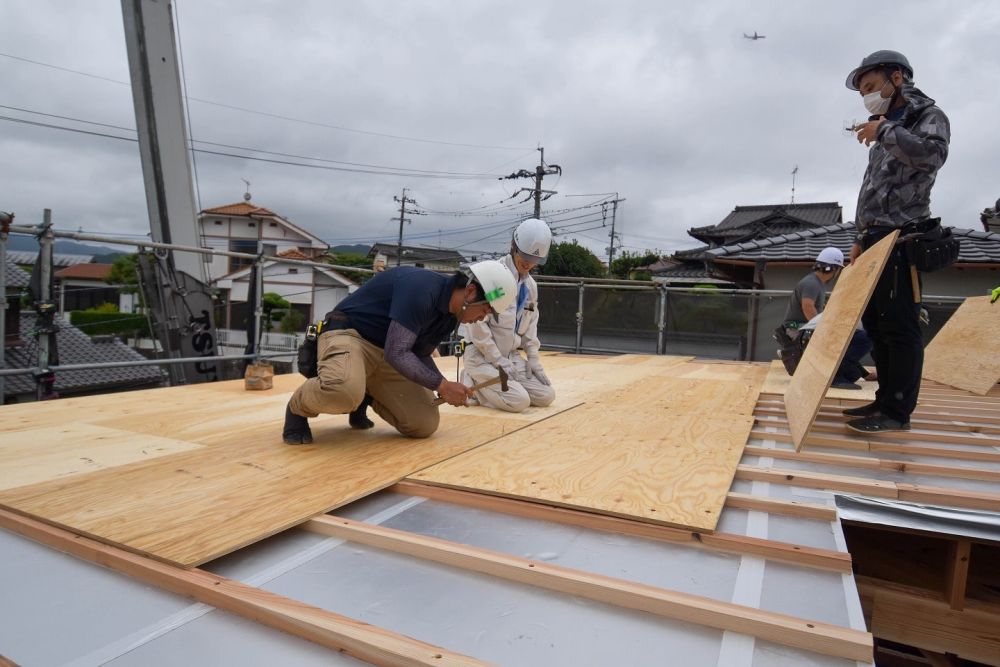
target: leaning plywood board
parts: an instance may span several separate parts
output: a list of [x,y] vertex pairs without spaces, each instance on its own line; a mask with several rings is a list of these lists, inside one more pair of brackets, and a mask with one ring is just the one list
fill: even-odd
[[[443,409],[439,431],[425,441],[403,438],[378,418],[374,430],[355,431],[348,428],[345,416],[324,416],[311,421],[315,440],[312,446],[290,447],[281,443],[281,420],[289,394],[303,379],[298,376],[276,376],[273,391],[245,392],[241,381],[186,386],[0,408],[0,432],[6,444],[18,447],[19,456],[0,460],[0,479],[19,479],[26,469],[43,470],[30,483],[0,491],[0,505],[115,545],[181,565],[200,564],[392,484],[411,473],[559,412],[556,405],[516,420],[496,410]],[[623,367],[617,379],[599,362],[591,362],[588,374],[571,363],[550,372],[563,405],[570,406],[629,380],[655,375],[662,367]],[[84,470],[79,459],[100,454],[101,469]],[[52,433],[52,422],[74,424],[69,434]],[[73,439],[56,454],[44,444],[61,439]],[[152,459],[146,446],[150,444],[171,449]]]
[[[785,395],[791,383],[791,379],[780,360],[774,360],[771,364],[768,374],[761,389],[761,394],[768,394]],[[876,381],[865,381],[861,380],[857,383],[861,386],[860,390],[841,389],[832,387],[828,389],[825,395],[827,399],[839,399],[856,400],[873,403],[878,385]]]
[[578,407],[415,474],[412,478],[423,482],[543,502],[654,523],[709,531],[714,530],[753,422],[750,412],[763,378],[764,367],[732,367],[746,375],[728,380],[692,380],[681,377],[688,371],[702,370],[700,364],[686,364],[663,370],[663,377],[651,377],[600,397]]
[[855,329],[892,251],[899,231],[887,236],[869,249],[843,271],[824,311],[824,315],[809,342],[784,397],[784,401],[794,444],[799,450],[814,421],[822,401],[842,360]]
[[926,348],[922,377],[985,396],[1000,380],[1000,303],[991,304],[989,296],[969,297],[951,317]]

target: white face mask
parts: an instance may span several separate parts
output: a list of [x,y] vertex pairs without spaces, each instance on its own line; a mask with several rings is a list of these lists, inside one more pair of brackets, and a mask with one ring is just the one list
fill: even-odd
[[863,96],[863,101],[864,105],[871,115],[882,115],[888,110],[892,100],[892,95],[888,99],[881,96],[881,90],[876,91]]

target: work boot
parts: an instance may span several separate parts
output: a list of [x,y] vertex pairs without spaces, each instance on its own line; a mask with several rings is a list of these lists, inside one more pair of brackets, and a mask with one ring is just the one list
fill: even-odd
[[374,422],[369,419],[366,413],[367,409],[371,404],[373,399],[370,395],[366,394],[364,398],[357,408],[349,414],[349,423],[352,428],[357,429],[369,429],[374,427]]
[[868,417],[880,414],[880,409],[876,401],[862,406],[844,409],[841,413],[846,416],[859,417]]
[[293,445],[310,444],[313,440],[312,434],[308,422],[308,418],[294,414],[288,405],[286,409],[283,433],[283,439],[286,444]]
[[880,414],[847,421],[847,428],[856,432],[866,434],[876,434],[890,432],[909,431],[911,427],[909,422],[901,422]]
[[838,389],[855,390],[861,390],[862,388],[859,384],[845,380],[838,380],[833,382],[831,386]]

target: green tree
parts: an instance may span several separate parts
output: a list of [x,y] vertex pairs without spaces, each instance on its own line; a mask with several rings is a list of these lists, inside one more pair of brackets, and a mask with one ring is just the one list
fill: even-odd
[[119,255],[114,261],[111,269],[106,279],[106,282],[113,285],[121,286],[120,291],[127,294],[134,294],[138,292],[138,253]]
[[290,309],[291,304],[277,293],[271,292],[263,293],[262,304],[262,308],[264,320],[264,332],[271,330],[273,318],[279,313],[283,314]]
[[603,265],[599,258],[586,248],[574,242],[552,244],[546,263],[541,268],[542,275],[596,278],[604,276],[605,270]]
[[623,279],[648,280],[651,274],[647,271],[638,272],[634,275],[630,275],[636,268],[648,266],[658,261],[661,257],[660,251],[655,250],[650,250],[642,252],[635,252],[625,251],[611,263],[610,270],[612,277]]
[[[371,269],[373,265],[373,260],[366,255],[358,253],[343,252],[337,253],[330,252],[327,256],[328,262],[335,265],[348,266]],[[339,272],[346,277],[358,283],[363,283],[373,275],[368,273],[340,270]]]
[[287,311],[279,323],[279,328],[282,333],[297,333],[305,330],[305,316],[297,310],[292,309]]

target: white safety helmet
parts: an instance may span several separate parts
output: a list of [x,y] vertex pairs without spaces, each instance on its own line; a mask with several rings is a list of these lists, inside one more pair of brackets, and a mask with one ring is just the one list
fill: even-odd
[[842,251],[835,247],[827,247],[820,252],[816,259],[816,263],[834,266],[843,267],[844,265],[844,255]]
[[513,240],[514,250],[526,261],[533,264],[541,265],[545,263],[551,245],[552,235],[546,222],[536,218],[529,218],[520,223],[514,231]]
[[486,300],[496,314],[503,313],[514,301],[517,295],[517,286],[511,271],[501,262],[494,260],[486,260],[469,265],[467,269],[473,280],[481,286]]

